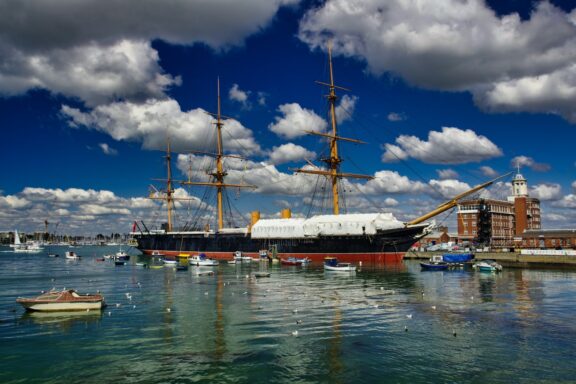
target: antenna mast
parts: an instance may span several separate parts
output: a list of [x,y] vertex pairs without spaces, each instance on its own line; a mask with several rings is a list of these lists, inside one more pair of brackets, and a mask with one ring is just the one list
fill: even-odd
[[327,166],[328,170],[317,170],[297,169],[296,173],[302,173],[324,175],[330,178],[332,187],[333,207],[333,214],[338,216],[340,207],[339,198],[338,183],[339,179],[345,177],[350,178],[373,179],[373,177],[365,175],[344,173],[340,173],[340,164],[343,160],[339,157],[338,148],[338,141],[345,141],[363,144],[365,143],[358,140],[346,138],[338,136],[336,114],[336,104],[337,98],[335,90],[336,88],[347,91],[348,89],[334,85],[334,80],[331,50],[331,41],[328,45],[328,52],[330,83],[316,82],[319,84],[329,87],[329,93],[327,96],[330,106],[330,117],[332,130],[331,134],[320,133],[313,131],[305,131],[309,134],[325,137],[329,139],[330,153],[330,158],[321,159]]

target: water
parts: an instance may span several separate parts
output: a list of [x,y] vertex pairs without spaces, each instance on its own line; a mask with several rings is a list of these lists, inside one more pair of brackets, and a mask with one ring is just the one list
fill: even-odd
[[[17,254],[0,251],[0,382],[85,383],[119,382],[140,383],[431,383],[508,383],[575,382],[576,334],[576,271],[506,269],[498,275],[466,271],[422,272],[416,262],[407,261],[400,266],[365,269],[353,275],[326,274],[320,266],[298,267],[270,266],[271,278],[246,278],[264,267],[257,264],[217,267],[215,276],[195,276],[194,270],[144,269],[135,266],[135,256],[127,266],[117,267],[108,262],[97,262],[96,258],[113,250],[104,246],[74,249],[85,258],[79,261],[48,258],[46,254]],[[109,306],[100,312],[57,315],[27,315],[14,300],[19,296],[34,296],[53,287],[77,289],[81,293],[102,291]]]

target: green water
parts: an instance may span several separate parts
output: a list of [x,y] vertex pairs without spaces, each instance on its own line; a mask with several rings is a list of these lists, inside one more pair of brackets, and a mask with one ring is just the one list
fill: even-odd
[[[421,272],[418,263],[408,261],[399,266],[362,269],[354,275],[327,273],[319,266],[300,267],[262,266],[257,263],[215,267],[215,276],[196,276],[195,270],[145,269],[136,266],[137,257],[133,257],[129,265],[119,267],[95,260],[113,249],[103,247],[75,248],[84,259],[77,261],[48,258],[46,254],[14,254],[4,247],[0,253],[0,383],[7,383],[126,383],[478,383],[541,383],[576,382],[576,321],[576,272],[506,269],[500,274],[459,271]],[[29,315],[14,302],[18,296],[34,296],[53,287],[76,289],[82,293],[102,291],[109,306],[100,312],[57,315]],[[255,279],[249,275],[264,268],[271,272],[271,277]]]

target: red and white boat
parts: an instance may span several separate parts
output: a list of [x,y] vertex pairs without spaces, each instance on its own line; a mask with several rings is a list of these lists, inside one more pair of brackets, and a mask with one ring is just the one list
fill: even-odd
[[307,265],[310,261],[310,259],[306,257],[307,258],[300,258],[290,257],[285,259],[283,258],[280,260],[282,265],[297,266]]
[[53,290],[34,298],[17,298],[17,302],[21,304],[27,311],[76,311],[99,310],[105,306],[104,298],[101,294],[87,295],[81,295],[72,289],[59,291]]

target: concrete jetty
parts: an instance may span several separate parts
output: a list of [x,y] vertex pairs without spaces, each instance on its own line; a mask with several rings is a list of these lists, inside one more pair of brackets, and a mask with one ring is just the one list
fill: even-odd
[[[500,252],[473,252],[476,260],[487,259],[491,259],[496,261],[506,267],[531,268],[565,268],[576,269],[576,253],[572,250],[536,250],[531,252],[527,249],[522,251]],[[441,255],[449,252],[406,252],[404,259],[429,259],[434,255]]]

